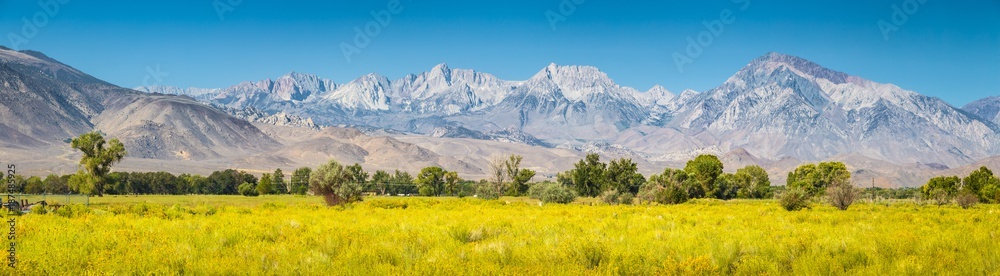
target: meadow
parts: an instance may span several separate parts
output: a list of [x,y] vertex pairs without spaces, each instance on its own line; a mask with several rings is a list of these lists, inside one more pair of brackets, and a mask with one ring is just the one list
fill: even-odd
[[839,274],[924,275],[928,274],[997,275],[1000,270],[1000,205],[977,205],[968,210],[953,206],[923,205],[908,201],[881,204],[859,203],[844,212],[820,203],[801,211],[787,212],[772,200],[697,200],[675,205],[601,205],[592,201],[569,204],[541,204],[528,198],[504,198],[490,201],[471,198],[408,198],[368,197],[362,202],[336,207],[324,207],[319,196],[140,196],[91,198],[89,206],[73,205],[43,214],[33,213],[17,217],[17,268],[0,268],[3,275],[171,274],[246,275],[304,274],[315,275],[429,275],[482,274],[493,275],[684,275],[688,274],[785,275],[834,275]]

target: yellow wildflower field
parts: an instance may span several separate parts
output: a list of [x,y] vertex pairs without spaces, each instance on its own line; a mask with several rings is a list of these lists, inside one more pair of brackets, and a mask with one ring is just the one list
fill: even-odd
[[996,275],[1000,268],[1000,205],[979,205],[967,210],[952,206],[919,205],[914,203],[856,204],[845,212],[815,203],[813,208],[794,212],[784,211],[775,201],[719,201],[699,200],[677,205],[640,205],[540,204],[528,199],[516,198],[488,201],[470,198],[369,198],[357,204],[331,208],[320,205],[319,197],[272,196],[256,198],[224,197],[151,196],[147,197],[92,199],[91,206],[70,206],[42,214],[38,212],[17,217],[17,268],[3,267],[0,275],[83,275],[87,274],[304,275],[483,275],[670,275],[674,274],[803,275],[856,274],[904,275],[925,274]]

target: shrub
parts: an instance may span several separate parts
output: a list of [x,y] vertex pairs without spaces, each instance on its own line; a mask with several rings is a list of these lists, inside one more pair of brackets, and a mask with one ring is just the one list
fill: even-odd
[[311,172],[309,182],[310,189],[315,194],[323,196],[328,206],[340,205],[348,203],[362,200],[362,189],[361,184],[351,180],[351,176],[347,170],[335,160],[330,160],[329,162],[320,166]]
[[495,199],[499,199],[500,195],[499,191],[496,188],[496,184],[492,183],[480,183],[477,187],[476,192],[476,196],[479,198],[489,200]]
[[968,192],[963,192],[958,195],[955,199],[957,204],[964,209],[967,209],[973,206],[979,202],[979,198],[976,194],[966,191]]
[[809,193],[805,188],[799,187],[793,187],[788,189],[782,193],[778,196],[779,202],[783,208],[789,211],[795,211],[810,207],[810,202],[811,197]]
[[846,210],[860,195],[860,191],[847,181],[838,180],[831,183],[826,192],[829,202],[835,207],[841,210]]
[[252,184],[245,182],[238,186],[238,190],[239,194],[246,196],[254,196],[252,197],[258,196],[258,192],[255,186]]
[[577,196],[574,190],[568,187],[566,187],[557,183],[549,182],[542,182],[531,186],[528,191],[530,197],[541,201],[545,203],[559,203],[564,204],[573,202]]
[[685,182],[692,183],[688,180],[687,175],[684,171],[671,169],[667,168],[662,174],[652,176],[645,184],[641,186],[638,196],[640,200],[648,202],[656,202],[662,204],[677,204],[686,202],[689,198],[689,194]]
[[600,197],[603,202],[609,204],[613,205],[622,204],[631,204],[634,196],[626,191],[620,192],[614,189],[603,192]]

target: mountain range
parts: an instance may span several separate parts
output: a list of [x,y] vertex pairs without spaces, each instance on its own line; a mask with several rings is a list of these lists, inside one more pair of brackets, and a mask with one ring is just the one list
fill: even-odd
[[69,138],[94,129],[123,141],[130,153],[120,169],[203,173],[233,167],[255,171],[312,166],[333,158],[349,163],[363,163],[367,169],[400,169],[414,172],[424,166],[435,165],[458,171],[471,180],[484,176],[488,157],[495,154],[522,154],[526,165],[546,178],[569,168],[586,153],[601,153],[604,158],[627,157],[637,161],[642,172],[648,174],[679,165],[700,153],[719,154],[729,171],[753,163],[767,168],[775,183],[780,183],[788,171],[804,162],[835,160],[847,162],[857,181],[885,186],[918,186],[934,175],[967,171],[975,165],[998,163],[1000,98],[987,98],[958,109],[937,98],[828,69],[802,58],[771,52],[753,60],[716,88],[701,92],[688,90],[676,94],[658,85],[644,91],[616,84],[609,76],[595,67],[548,65],[525,81],[502,80],[490,74],[440,64],[427,71],[391,80],[374,72],[343,84],[313,75],[293,72],[274,80],[248,81],[225,88],[180,88],[163,86],[126,89],[107,83],[37,52],[0,48],[0,140],[0,159],[21,160],[38,173],[73,171],[78,156],[65,142]]
[[[594,67],[548,65],[526,81],[501,80],[492,75],[467,69],[453,69],[442,63],[428,71],[394,80],[372,73],[343,84],[312,75],[291,73],[274,80],[241,83],[225,89],[198,90],[211,92],[199,94],[205,101],[235,109],[255,108],[266,113],[282,112],[314,120],[317,124],[355,126],[410,134],[528,142],[532,145],[580,149],[594,143],[602,143],[659,161],[681,161],[700,153],[721,154],[735,150],[743,150],[757,158],[776,160],[789,157],[804,161],[818,161],[845,154],[854,154],[898,164],[919,162],[953,167],[968,164],[997,154],[1000,141],[996,120],[1000,111],[997,98],[989,98],[960,110],[937,98],[828,69],[802,58],[778,53],[769,53],[752,61],[716,88],[700,93],[689,90],[677,95],[658,85],[644,92],[617,84],[603,72]],[[518,139],[506,139],[504,134],[514,134]]]

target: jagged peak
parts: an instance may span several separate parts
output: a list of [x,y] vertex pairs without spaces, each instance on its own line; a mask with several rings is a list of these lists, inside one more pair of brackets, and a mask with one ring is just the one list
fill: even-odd
[[647,89],[647,93],[653,93],[653,92],[657,93],[661,93],[665,92],[670,93],[672,94],[673,93],[664,87],[658,84],[656,84],[648,90]]
[[611,81],[608,75],[596,67],[592,66],[574,65],[558,65],[554,63],[551,63],[531,78],[535,79],[540,78],[547,78],[559,82],[563,79],[597,79],[607,81]]
[[435,65],[431,70],[431,72],[439,72],[447,74],[448,73],[452,70],[451,69],[446,63],[442,63]]
[[857,78],[838,71],[826,68],[818,64],[803,58],[791,55],[775,52],[770,52],[751,61],[742,71],[747,72],[764,72],[769,73],[783,68],[793,70],[810,77],[826,79],[834,83],[840,84],[852,81],[856,81]]

